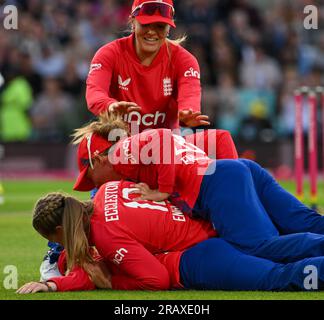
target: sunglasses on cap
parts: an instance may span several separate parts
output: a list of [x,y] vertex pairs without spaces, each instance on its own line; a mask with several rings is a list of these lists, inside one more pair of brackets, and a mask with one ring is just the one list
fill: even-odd
[[[94,169],[93,159],[92,158],[91,145],[92,141],[93,133],[90,133],[90,134],[86,136],[87,143],[87,147],[88,159],[82,158],[80,158],[80,160],[83,165],[84,166],[88,166],[88,165],[92,168],[90,169]],[[99,151],[98,150],[93,154],[95,155],[99,154],[105,155],[103,154],[107,153],[111,146],[110,144],[108,147],[107,145],[107,149],[103,150],[100,154]]]
[[89,157],[88,161],[91,168],[92,169],[94,168],[92,160],[91,149],[91,143],[92,133],[91,133],[87,136],[86,137],[87,141],[87,145],[88,157]]
[[137,16],[146,15],[150,16],[154,15],[156,11],[160,11],[159,12],[161,16],[166,18],[173,19],[175,12],[174,8],[170,4],[164,3],[158,3],[156,1],[152,2],[146,2],[142,4],[137,7],[132,11],[131,16],[135,17]]

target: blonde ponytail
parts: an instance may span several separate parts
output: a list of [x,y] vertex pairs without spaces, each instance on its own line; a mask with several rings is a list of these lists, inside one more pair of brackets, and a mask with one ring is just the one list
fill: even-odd
[[[129,130],[128,125],[122,118],[121,114],[112,113],[105,111],[98,116],[98,120],[94,121],[87,125],[83,127],[76,129],[72,135],[73,138],[72,143],[74,144],[78,144],[82,141],[84,137],[90,134],[96,134],[101,136],[105,138],[109,137],[114,130],[119,132],[112,137],[127,135],[129,135]],[[112,140],[112,142],[116,142],[116,140]]]
[[90,217],[92,213],[92,202],[81,202],[72,197],[66,197],[62,223],[64,235],[64,246],[67,253],[67,264],[68,270],[72,270],[73,266],[78,265],[83,268],[88,263],[93,262],[88,241],[88,237],[90,229]]

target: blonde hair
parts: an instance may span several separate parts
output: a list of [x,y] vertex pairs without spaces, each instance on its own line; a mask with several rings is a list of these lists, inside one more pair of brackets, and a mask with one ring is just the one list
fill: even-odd
[[[74,130],[72,144],[78,144],[82,141],[84,137],[90,134],[96,134],[104,138],[109,138],[110,133],[114,130],[118,131],[117,136],[129,135],[129,128],[127,123],[123,120],[121,115],[117,113],[112,113],[105,111],[98,116],[98,120],[92,122],[80,128]],[[112,139],[112,143],[118,141]]]
[[80,201],[70,196],[60,193],[50,193],[44,197],[40,198],[35,205],[32,223],[33,227],[42,235],[46,237],[55,233],[58,226],[62,226],[64,246],[66,252],[67,264],[67,274],[74,266],[79,266],[85,270],[90,276],[95,285],[100,288],[105,287],[104,281],[105,277],[100,273],[100,269],[94,267],[97,263],[92,256],[93,250],[89,245],[88,238],[90,230],[90,219],[93,212],[93,203],[90,201]]
[[93,210],[93,205],[91,201],[82,202],[72,197],[59,193],[51,193],[39,199],[35,206],[32,225],[41,235],[48,236],[56,232],[56,227],[61,226],[63,227],[63,237],[64,245],[67,255],[67,266],[69,271],[75,264],[83,267],[85,264],[93,261],[92,257],[90,253],[87,235],[89,231],[90,224],[90,220]]
[[166,39],[166,41],[174,45],[178,45],[179,46],[184,44],[184,43],[187,39],[187,34],[186,36],[185,34],[175,39]]

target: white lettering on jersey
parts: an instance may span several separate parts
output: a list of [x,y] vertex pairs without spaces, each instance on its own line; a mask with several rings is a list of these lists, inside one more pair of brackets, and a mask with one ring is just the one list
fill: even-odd
[[137,192],[140,190],[137,188],[123,188],[122,193],[122,195],[123,199],[130,200],[129,194],[132,194]]
[[122,77],[119,74],[118,77],[118,81],[119,87],[120,89],[128,91],[128,85],[130,84],[131,80],[131,78],[129,78],[123,81]]
[[150,114],[150,113],[143,115],[137,111],[133,111],[128,114],[125,114],[124,119],[124,121],[129,123],[133,121],[135,121],[138,125],[142,124],[146,126],[154,126],[158,124],[160,125],[164,123],[166,118],[166,113],[164,113],[157,111],[156,113]]
[[168,212],[168,209],[166,207],[159,205],[154,205],[148,202],[138,203],[140,202],[131,201],[133,202],[126,202],[123,204],[127,207],[132,208],[139,208],[146,209],[159,210],[164,212]]
[[163,79],[163,88],[164,96],[168,96],[172,95],[172,91],[173,91],[172,85],[171,78],[167,77]]
[[118,196],[119,182],[111,182],[106,184],[105,190],[104,207],[105,221],[108,222],[115,221],[119,220],[118,207]]
[[128,138],[124,140],[122,144],[122,148],[125,156],[127,160],[128,160],[132,163],[136,163],[136,161],[130,150],[130,147],[129,149],[131,139],[129,138]]
[[[131,208],[136,208],[134,209],[141,208],[145,209],[158,210],[164,212],[169,212],[169,209],[167,205],[170,202],[164,201],[146,201],[144,200],[140,202],[135,201],[127,202],[123,202],[124,206]],[[175,206],[170,205],[173,220],[176,221],[185,222],[186,220],[185,216],[181,210]],[[123,188],[122,193],[123,198],[126,200],[130,200],[129,194],[135,193],[139,190],[136,188]]]
[[185,216],[181,210],[175,206],[171,206],[172,212],[172,216],[174,221],[176,221],[185,222],[186,220]]
[[[158,201],[152,201],[148,202],[144,201],[140,203],[135,201],[130,201],[132,202],[124,202],[123,204],[128,207],[131,208],[146,208],[154,210],[158,210],[162,211],[167,212],[168,210],[166,206],[166,202],[164,201],[156,202]],[[129,196],[129,194],[133,194],[139,191],[139,189],[137,188],[123,188],[122,193],[123,198],[126,200],[131,200]]]
[[125,256],[126,252],[127,254],[128,252],[125,248],[121,248],[117,250],[116,249],[116,253],[113,260],[112,260],[114,264],[119,265],[120,265],[122,261]]
[[185,77],[191,77],[195,78],[200,79],[200,73],[192,68],[191,66],[188,71],[187,69],[187,71],[184,74]]
[[181,159],[182,163],[186,164],[191,164],[199,160],[206,160],[207,156],[205,152],[196,146],[188,142],[181,136],[177,135],[173,135],[174,140],[175,144],[174,143],[175,149],[175,155],[182,155]]
[[90,65],[89,76],[93,71],[97,70],[100,70],[102,68],[102,64],[98,63],[94,64],[92,64]]

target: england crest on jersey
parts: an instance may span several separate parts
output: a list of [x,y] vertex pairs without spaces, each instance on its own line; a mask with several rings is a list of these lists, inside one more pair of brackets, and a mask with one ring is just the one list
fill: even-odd
[[168,96],[172,95],[172,91],[173,91],[172,85],[171,78],[167,77],[163,79],[163,86],[164,96]]

